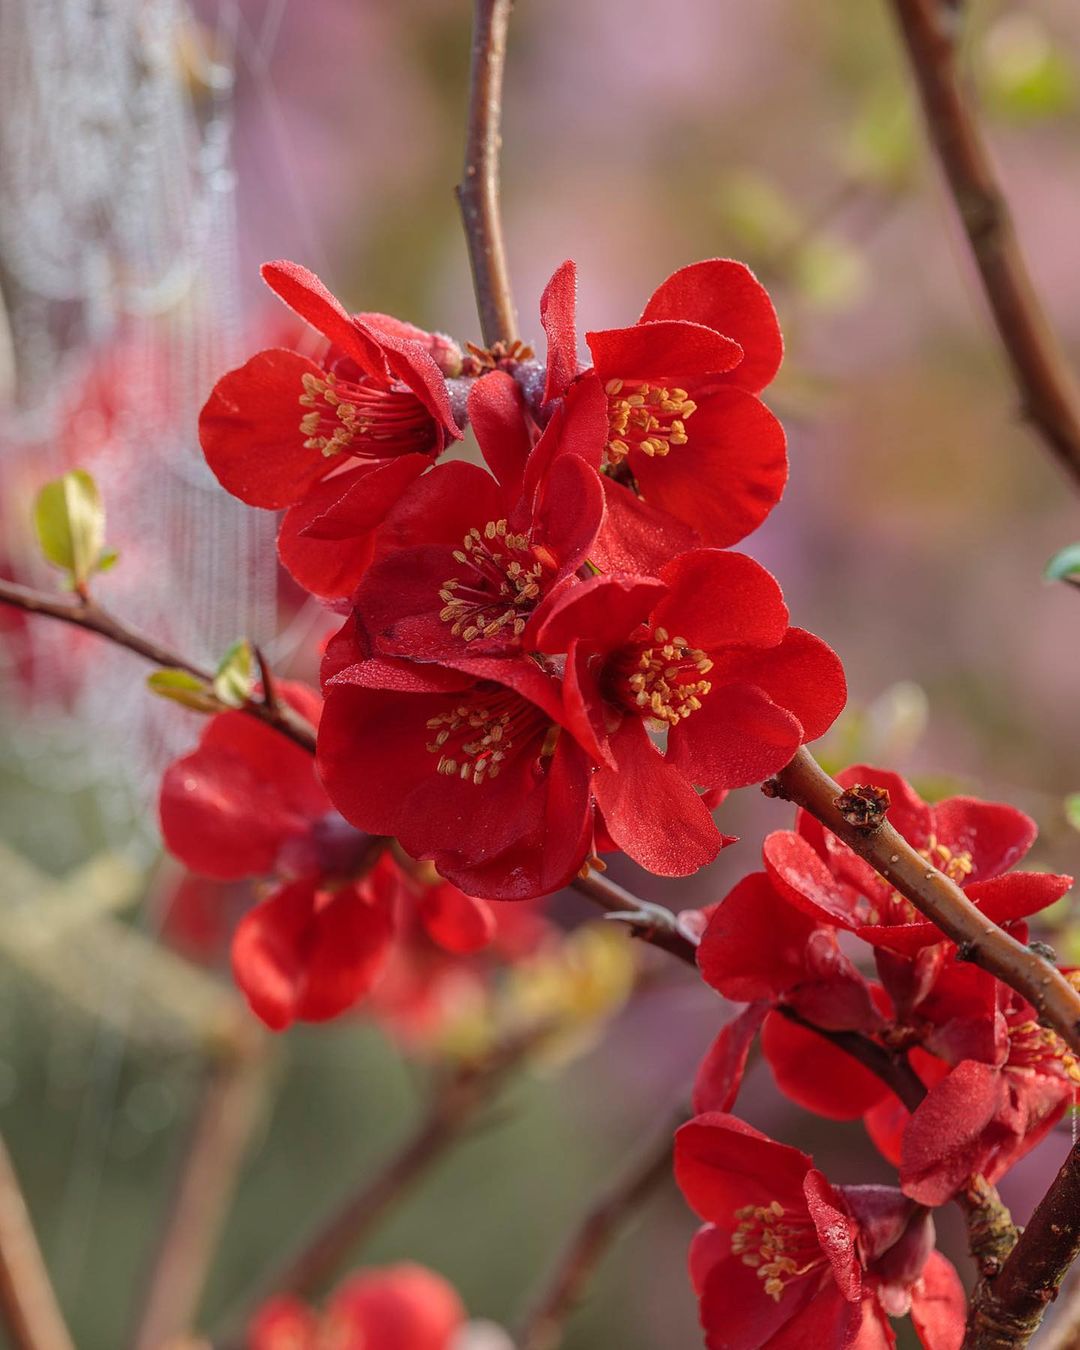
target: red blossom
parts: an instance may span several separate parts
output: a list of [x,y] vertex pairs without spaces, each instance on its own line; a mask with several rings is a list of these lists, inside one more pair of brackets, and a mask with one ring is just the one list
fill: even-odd
[[[638,322],[631,327],[585,334],[594,365],[583,373],[578,372],[575,309],[576,269],[566,261],[550,280],[541,301],[541,317],[548,339],[547,400],[564,395],[574,383],[595,385],[606,398],[608,423],[602,457],[611,516],[597,559],[603,566],[648,568],[699,542],[723,547],[737,542],[759,525],[781,496],[787,473],[785,437],[780,424],[756,396],[774,377],[784,351],[775,312],[765,290],[743,264],[716,258],[679,269],[654,292]],[[627,544],[636,558],[627,564]]]
[[[762,566],[743,555],[716,549],[697,549],[673,559],[656,578],[623,574],[598,576],[561,592],[551,603],[534,641],[545,653],[567,652],[563,695],[571,723],[582,743],[592,746],[600,766],[591,785],[608,834],[615,843],[647,869],[666,875],[687,875],[712,859],[724,842],[695,788],[731,788],[759,781],[787,763],[798,746],[824,733],[843,706],[847,690],[838,658],[820,639],[787,625],[788,614],[777,583]],[[666,732],[666,753],[661,753],[648,735],[649,724]]]
[[959,1350],[963,1337],[966,1298],[950,1264],[935,1251],[931,1214],[891,1187],[833,1187],[804,1153],[773,1141],[731,1115],[710,1113],[698,1116],[676,1133],[675,1176],[689,1204],[706,1222],[691,1248],[690,1267],[708,1350],[795,1350],[806,1345],[863,1350],[896,1344],[888,1319],[910,1312],[927,1350]]
[[418,660],[452,660],[457,656],[502,653],[531,646],[530,635],[542,619],[544,598],[570,583],[586,559],[601,523],[605,504],[599,478],[586,461],[590,443],[597,443],[602,427],[602,408],[569,421],[559,409],[535,447],[519,387],[505,372],[492,372],[473,385],[468,402],[469,419],[491,473],[463,461],[440,465],[415,483],[389,515],[380,536],[380,559],[369,569],[353,601],[355,612],[379,651]]
[[[1028,852],[1037,832],[1033,820],[1011,806],[965,797],[953,797],[933,805],[924,802],[904,779],[887,771],[860,765],[845,770],[837,779],[844,788],[866,783],[886,788],[892,798],[887,817],[912,846],[964,888],[969,899],[995,924],[1010,923],[1043,909],[1061,897],[1073,883],[1071,877],[1037,873],[1005,873]],[[800,811],[796,832],[776,831],[765,840],[764,855],[770,876],[782,895],[823,922],[850,929],[875,946],[910,958],[942,939],[942,933],[862,859],[808,815]]]
[[338,810],[359,829],[397,837],[411,856],[432,860],[440,873],[473,895],[522,900],[556,890],[572,878],[586,856],[592,835],[589,755],[568,727],[557,680],[529,658],[461,658],[460,668],[371,657],[356,624],[350,621],[328,647],[324,672],[326,704],[316,749],[320,775]]
[[279,553],[286,568],[306,590],[327,598],[347,596],[355,587],[372,555],[373,533],[403,491],[461,433],[454,418],[444,375],[434,357],[447,361],[448,342],[381,315],[350,316],[314,275],[290,261],[265,264],[263,277],[284,302],[331,343],[321,362],[282,348],[262,351],[218,381],[202,412],[199,425],[201,443],[210,468],[229,492],[251,505],[272,509],[287,508],[279,539]]
[[[271,728],[237,711],[210,718],[195,750],[173,763],[163,777],[159,809],[164,838],[171,851],[197,873],[226,880],[265,876],[281,883],[243,917],[232,939],[232,963],[235,976],[257,1015],[275,1030],[299,1020],[324,1021],[348,1009],[369,992],[388,958],[393,938],[413,908],[431,940],[457,957],[484,948],[495,933],[495,919],[487,903],[464,894],[448,883],[427,885],[411,878],[385,850],[385,840],[355,830],[335,810],[316,774],[311,756]],[[321,712],[319,696],[301,686],[281,681],[278,694],[315,724]]]
[[452,1340],[465,1323],[466,1314],[458,1294],[446,1280],[428,1269],[409,1262],[354,1275],[339,1286],[321,1315],[293,1296],[274,1297],[258,1311],[248,1330],[248,1350],[366,1350],[449,1350]]

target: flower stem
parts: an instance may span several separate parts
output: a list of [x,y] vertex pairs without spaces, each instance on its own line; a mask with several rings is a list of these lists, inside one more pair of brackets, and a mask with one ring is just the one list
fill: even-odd
[[457,193],[463,221],[483,339],[490,348],[498,343],[510,344],[519,337],[501,223],[499,166],[501,108],[509,18],[513,0],[475,0],[466,145],[463,178]]

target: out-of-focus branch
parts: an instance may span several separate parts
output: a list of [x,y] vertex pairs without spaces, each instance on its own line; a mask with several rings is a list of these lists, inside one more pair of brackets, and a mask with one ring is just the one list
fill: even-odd
[[[4,579],[0,579],[0,602],[33,614],[43,615],[95,633],[158,666],[182,670],[208,685],[213,681],[213,674],[122,622],[91,599],[77,596],[69,601]],[[314,752],[315,732],[311,725],[282,700],[251,700],[241,710],[279,731],[304,749]]]
[[639,1158],[638,1156],[589,1210],[571,1236],[535,1304],[525,1318],[517,1340],[519,1350],[554,1350],[562,1343],[566,1322],[579,1302],[586,1287],[613,1242],[649,1195],[670,1174],[674,1130],[684,1117],[679,1116]]
[[1070,1266],[1080,1255],[1080,1146],[1074,1146],[1045,1196],[1041,1200],[997,1276],[981,1286],[972,1309],[963,1350],[1009,1350],[1027,1345],[1039,1326],[1048,1305],[1053,1300]]
[[462,1064],[437,1084],[422,1118],[402,1147],[375,1174],[328,1211],[285,1257],[242,1299],[239,1311],[231,1317],[225,1339],[213,1342],[218,1350],[244,1350],[244,1329],[261,1304],[274,1295],[286,1293],[308,1296],[319,1293],[394,1204],[448,1151],[493,1099],[510,1071],[525,1060],[531,1050],[551,1031],[547,1026],[534,1028],[508,1038],[481,1059]]
[[245,1024],[207,1069],[189,1136],[152,1263],[131,1342],[133,1350],[160,1350],[193,1327],[202,1290],[239,1176],[239,1171],[261,1107],[264,1083],[262,1035],[255,1039]]
[[464,226],[483,340],[489,346],[512,343],[518,338],[516,316],[503,237],[499,195],[500,122],[508,27],[513,0],[475,0],[466,146],[463,179],[457,190]]
[[1021,396],[1023,411],[1076,482],[1080,483],[1080,390],[1064,353],[1035,292],[1007,204],[957,66],[956,39],[959,17],[955,7],[940,0],[891,0],[921,99],[929,134],[966,233],[999,336]]
[[33,1228],[28,1209],[12,1163],[4,1144],[0,1140],[0,1321],[12,1350],[74,1350],[74,1344],[65,1325]]
[[1080,1053],[1080,994],[1052,964],[997,926],[971,902],[957,884],[930,864],[884,817],[870,827],[852,823],[843,813],[844,792],[803,747],[784,770],[762,786],[767,795],[795,802],[848,845],[957,945],[962,957],[981,966],[1024,997],[1075,1053]]

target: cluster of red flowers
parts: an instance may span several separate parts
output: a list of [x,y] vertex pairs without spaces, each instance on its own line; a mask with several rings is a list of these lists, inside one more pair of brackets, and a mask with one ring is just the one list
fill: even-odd
[[[729,1350],[820,1343],[867,1350],[895,1343],[885,1318],[910,1313],[924,1345],[933,1350],[956,1350],[962,1342],[966,1307],[962,1286],[948,1262],[935,1251],[931,1210],[967,1190],[976,1175],[994,1183],[1045,1135],[1076,1098],[1080,1068],[1068,1047],[1018,995],[969,962],[866,862],[801,811],[794,831],[775,831],[763,843],[765,870],[746,877],[711,911],[697,954],[702,975],[719,993],[748,1007],[724,1027],[701,1066],[693,1098],[698,1117],[679,1133],[677,1174],[688,1200],[709,1225],[697,1237],[691,1264],[709,1344]],[[1024,856],[1036,837],[1034,821],[1010,806],[957,796],[929,806],[900,776],[857,765],[839,776],[844,787],[872,784],[889,792],[889,817],[910,844],[960,885],[985,916],[1027,940],[1024,919],[1061,898],[1072,878],[1007,870]],[[753,1040],[760,1031],[761,1050],[781,1091],[803,1107],[831,1119],[863,1119],[871,1139],[899,1171],[900,1188],[829,1186],[804,1155],[763,1138],[729,1116]],[[922,1101],[902,1103],[890,1085],[827,1034],[854,1032],[902,1069]],[[878,981],[867,979],[839,936],[854,933],[877,968]]]
[[[264,351],[220,381],[201,416],[206,458],[224,486],[252,505],[286,510],[279,539],[280,559],[302,585],[347,609],[348,618],[326,652],[317,758],[322,782],[340,815],[366,834],[389,836],[472,895],[514,900],[546,894],[569,882],[590,856],[614,846],[661,875],[687,875],[711,860],[725,843],[708,809],[725,790],[762,780],[830,725],[846,699],[841,663],[822,641],[790,624],[778,584],[759,564],[729,549],[760,522],[779,498],[787,474],[783,431],[757,395],[775,373],[783,350],[775,314],[764,289],[741,264],[713,260],[682,269],[663,283],[632,327],[586,334],[592,365],[578,364],[572,263],[559,268],[544,294],[540,314],[548,339],[546,374],[521,349],[463,357],[454,343],[373,313],[351,317],[312,275],[290,263],[265,266],[266,281],[330,343],[321,363],[286,351]],[[439,459],[469,420],[486,466]]]
[[[255,1011],[272,1027],[334,1016],[378,988],[386,967],[421,1001],[440,968],[491,946],[521,953],[539,921],[532,908],[489,903],[545,897],[612,849],[667,877],[695,873],[729,843],[711,816],[726,791],[765,780],[832,724],[846,700],[843,668],[827,644],[791,624],[777,581],[736,545],[777,503],[787,474],[783,430],[759,398],[781,361],[781,337],[768,295],[741,264],[716,260],[685,267],[663,282],[633,326],[585,334],[592,364],[578,363],[573,264],[560,266],[541,298],[546,363],[521,346],[478,351],[379,314],[349,315],[312,274],[285,262],[263,268],[270,287],[327,340],[319,361],[284,350],[263,351],[218,383],[201,417],[205,455],[223,485],[250,505],[285,511],[278,542],[283,566],[344,619],[323,655],[322,694],[283,683],[277,693],[317,727],[317,760],[240,711],[215,715],[196,749],[167,771],[160,816],[169,848],[202,876],[270,879],[270,892],[242,919],[232,947],[235,973]],[[936,1246],[931,1210],[967,1190],[975,1174],[994,1182],[1046,1133],[1074,1100],[1080,1065],[1022,998],[976,967],[847,846],[801,812],[794,828],[766,838],[763,867],[698,917],[700,973],[720,994],[748,1006],[724,1027],[699,1070],[692,1120],[676,1136],[676,1178],[705,1224],[692,1245],[691,1270],[709,1350],[791,1350],[804,1345],[872,1350],[896,1344],[889,1319],[908,1314],[929,1350],[958,1350],[966,1314],[962,1284]],[[992,920],[1026,940],[1025,920],[1065,894],[1070,878],[1009,871],[1034,842],[1035,824],[1014,808],[958,797],[930,806],[896,775],[859,765],[840,778],[846,788],[873,783],[900,833]],[[758,1034],[764,1059],[790,1099],[830,1119],[860,1119],[898,1173],[899,1187],[831,1185],[804,1153],[770,1140],[729,1114]],[[252,1345],[320,1344],[329,1334],[312,1312],[290,1303],[271,1307]],[[376,1276],[337,1295],[329,1315],[339,1328],[388,1297]],[[445,454],[470,425],[484,464]]]

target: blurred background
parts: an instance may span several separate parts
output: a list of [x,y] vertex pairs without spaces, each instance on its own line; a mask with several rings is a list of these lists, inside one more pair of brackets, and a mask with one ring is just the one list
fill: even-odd
[[[1080,849],[1067,798],[1080,790],[1077,593],[1040,577],[1049,555],[1080,536],[1080,519],[1066,481],[1023,423],[964,248],[928,158],[885,3],[704,0],[519,0],[513,22],[505,114],[504,212],[523,334],[538,338],[538,294],[559,261],[578,261],[581,329],[626,324],[670,270],[716,254],[745,259],[771,288],[787,339],[787,361],[768,398],[790,434],[791,479],[783,502],[745,547],[781,578],[796,622],[824,636],[845,659],[852,705],[822,748],[831,768],[858,759],[900,769],[932,796],[958,790],[1014,801],[1041,824],[1032,865],[1076,872]],[[278,669],[311,679],[330,618],[275,573],[272,516],[245,509],[217,489],[198,456],[194,418],[216,375],[254,349],[297,337],[257,279],[261,260],[288,256],[317,271],[350,308],[388,311],[463,340],[479,338],[456,206],[471,9],[463,0],[205,0],[4,0],[0,27],[0,573],[50,586],[27,525],[37,487],[73,465],[95,472],[121,562],[96,588],[114,610],[204,661],[244,633],[262,642]],[[230,988],[223,956],[230,926],[250,899],[190,885],[160,860],[153,797],[163,763],[195,742],[199,717],[144,694],[145,668],[85,635],[0,610],[0,1119],[80,1350],[125,1344],[193,1120],[230,1074],[241,1136],[223,1235],[211,1259],[200,1327],[212,1329],[329,1202],[377,1171],[423,1111],[427,1062],[447,1053],[446,1040],[360,1015],[266,1040]],[[704,986],[646,953],[644,989],[590,1004],[588,1034],[515,1074],[494,1107],[372,1233],[352,1264],[419,1259],[453,1281],[472,1315],[512,1327],[590,1194],[617,1170],[621,1157],[662,1130],[727,1010]],[[971,3],[963,47],[1038,288],[1067,344],[1080,341],[1080,14],[1069,0],[1028,3]],[[566,1336],[567,1350],[663,1350],[700,1344],[684,1260],[694,1221],[668,1185],[607,1261]],[[858,1125],[826,1125],[776,1097],[765,1071],[752,1068],[740,1108],[755,1126],[812,1152],[833,1181],[890,1180]],[[762,833],[789,823],[788,809],[748,791],[724,803],[721,827],[742,837],[708,873],[678,884],[615,869],[640,894],[676,906],[712,902],[756,863]],[[1006,1181],[1005,1197],[1023,1222],[1070,1142],[1068,1121]],[[1060,951],[1080,960],[1080,925],[1068,899],[1050,924]],[[581,901],[564,897],[553,912],[568,927],[585,916]],[[962,1240],[946,1218],[945,1249],[962,1264]]]

